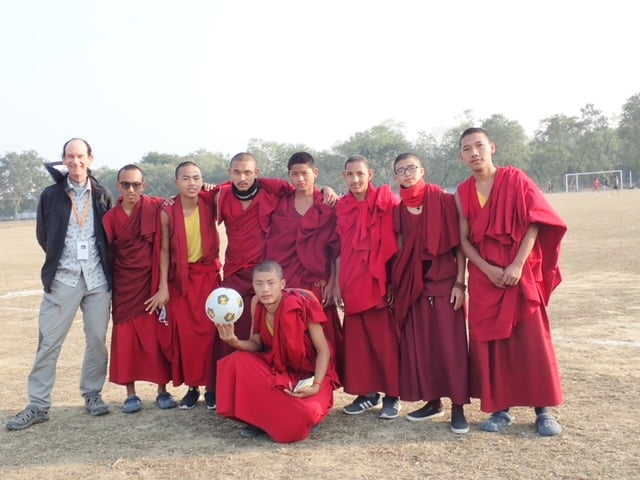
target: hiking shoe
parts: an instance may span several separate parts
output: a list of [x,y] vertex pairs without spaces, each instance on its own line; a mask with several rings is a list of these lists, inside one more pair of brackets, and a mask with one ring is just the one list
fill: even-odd
[[451,426],[451,432],[458,434],[465,434],[469,432],[470,428],[462,409],[452,411]]
[[441,416],[444,414],[441,402],[439,401],[430,401],[425,405],[419,409],[412,412],[407,415],[407,420],[417,422],[424,421],[433,418]]
[[185,395],[181,400],[179,404],[179,409],[191,409],[195,407],[200,395],[200,390],[196,387],[190,387]]
[[515,417],[507,411],[501,411],[495,412],[489,418],[480,425],[481,430],[489,432],[499,432],[503,431],[506,427],[514,421]]
[[49,420],[49,414],[47,410],[43,410],[33,406],[29,405],[21,412],[8,421],[6,425],[7,430],[23,430],[35,424],[45,422]]
[[157,395],[156,402],[157,406],[161,409],[169,409],[176,408],[178,405],[177,401],[174,398],[169,392],[165,391]]
[[253,438],[257,437],[266,433],[265,431],[253,425],[247,424],[240,431],[240,435],[244,438]]
[[362,413],[378,405],[380,401],[380,394],[376,393],[366,396],[360,395],[350,404],[344,407],[343,411],[347,414],[354,415]]
[[142,408],[142,403],[140,398],[135,395],[127,397],[124,403],[123,410],[124,413],[134,413],[139,412]]
[[216,393],[213,391],[206,391],[204,395],[206,406],[208,410],[216,410]]
[[91,415],[96,416],[101,416],[109,413],[109,409],[108,405],[104,402],[99,392],[92,392],[85,395],[85,405],[86,409]]
[[400,398],[396,397],[385,396],[383,400],[382,409],[381,413],[379,414],[379,418],[384,419],[393,419],[398,417],[401,409]]
[[540,414],[536,416],[535,424],[538,432],[542,436],[553,436],[561,434],[562,429],[560,425],[554,417],[550,414],[545,412]]

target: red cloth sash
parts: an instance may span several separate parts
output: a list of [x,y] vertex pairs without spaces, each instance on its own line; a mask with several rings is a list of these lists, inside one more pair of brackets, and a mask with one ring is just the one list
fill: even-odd
[[354,314],[384,305],[387,291],[387,263],[397,252],[397,241],[393,226],[393,211],[399,201],[387,184],[377,189],[370,182],[366,199],[360,202],[351,193],[341,198],[336,207],[337,219],[337,231],[340,238],[341,252],[339,283],[345,306],[345,313]]
[[[325,323],[327,319],[319,302],[311,292],[301,289],[286,289],[274,317],[274,332],[272,336],[267,327],[265,306],[258,302],[255,311],[255,331],[260,333],[263,344],[267,347],[268,351],[262,354],[265,361],[276,375],[281,374],[280,382],[275,382],[284,388],[289,388],[290,375],[300,379],[314,375],[317,354],[312,341],[307,332],[309,323]],[[331,357],[327,371],[326,378],[337,387],[338,381],[334,366],[333,358]]]
[[327,281],[330,275],[330,263],[335,257],[339,248],[337,235],[335,230],[336,222],[335,210],[323,203],[323,195],[317,188],[314,194],[314,204],[304,215],[300,215],[295,208],[295,193],[293,192],[281,198],[276,209],[271,216],[270,231],[267,238],[265,258],[277,261],[283,268],[288,286],[301,287],[320,281]]
[[399,191],[401,200],[404,204],[410,207],[418,207],[423,205],[425,193],[426,193],[427,185],[422,177],[414,186],[407,188],[401,187]]
[[112,299],[112,316],[114,324],[126,322],[146,313],[144,302],[154,294],[157,289],[159,280],[159,264],[161,241],[161,230],[159,222],[159,210],[165,199],[154,197],[149,197],[142,195],[129,217],[122,206],[122,196],[118,201],[118,205],[106,213],[102,220],[113,257],[112,263],[114,276],[114,285]]
[[509,338],[515,325],[524,318],[530,318],[541,304],[547,305],[551,294],[561,280],[558,262],[561,241],[566,231],[566,225],[552,208],[535,183],[516,167],[504,167],[497,170],[491,193],[485,206],[481,207],[477,194],[475,179],[471,177],[458,187],[464,215],[469,221],[471,242],[485,260],[494,265],[505,268],[513,261],[529,226],[533,223],[539,224],[539,230],[535,245],[523,267],[522,276],[517,286],[503,289],[494,286],[488,278],[473,264],[469,262],[469,321],[471,338],[478,341],[488,341]]
[[[181,198],[177,196],[173,205],[163,207],[169,216],[170,232],[170,258],[169,279],[182,295],[186,295],[189,286],[189,265],[187,253],[187,240]],[[219,257],[219,235],[215,223],[215,210],[210,202],[199,201],[198,206],[200,217],[200,227],[202,242],[203,256],[198,263],[205,265],[215,265],[215,270],[219,271],[221,267]]]
[[[425,184],[421,214],[415,215],[407,211],[404,201],[395,209],[395,230],[402,234],[403,244],[393,264],[392,271],[392,282],[394,286],[394,311],[401,326],[406,319],[410,306],[415,303],[423,292],[431,296],[448,296],[456,279],[457,269],[454,248],[459,245],[459,228],[457,211],[453,195],[445,193],[440,186]],[[431,262],[425,278],[423,262]]]

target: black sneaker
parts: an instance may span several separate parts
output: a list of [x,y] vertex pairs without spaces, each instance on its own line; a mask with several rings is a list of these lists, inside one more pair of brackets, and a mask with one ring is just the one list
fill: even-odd
[[396,397],[385,396],[383,400],[383,404],[381,413],[379,414],[379,418],[384,419],[393,419],[398,417],[401,409],[400,398]]
[[206,391],[204,395],[206,406],[208,410],[216,410],[216,393],[213,391]]
[[443,410],[441,402],[439,401],[431,401],[421,408],[408,414],[406,418],[407,420],[416,422],[423,421],[433,418],[438,417],[443,415]]
[[185,396],[181,400],[179,404],[179,409],[191,409],[195,407],[200,395],[200,390],[196,387],[189,387],[189,388]]
[[248,424],[247,425],[243,427],[240,431],[240,435],[244,438],[254,438],[261,435],[265,434],[266,432],[258,427]]
[[366,396],[360,395],[350,404],[344,407],[343,411],[347,414],[354,415],[362,413],[376,406],[380,403],[380,394],[376,393],[371,395]]
[[457,409],[452,411],[451,426],[451,432],[458,434],[464,434],[468,433],[470,428],[462,409]]

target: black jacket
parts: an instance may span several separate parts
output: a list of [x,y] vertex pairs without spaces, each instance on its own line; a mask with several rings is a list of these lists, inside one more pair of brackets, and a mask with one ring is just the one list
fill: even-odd
[[[42,284],[46,292],[50,292],[52,284],[63,249],[71,212],[71,201],[65,191],[67,183],[67,176],[49,171],[57,182],[44,189],[40,196],[37,209],[37,217],[36,232],[37,240],[45,253],[45,261],[41,271]],[[107,243],[101,217],[112,207],[112,198],[110,192],[102,186],[94,177],[90,176],[93,212],[94,216],[94,228],[96,243],[102,266],[110,289],[112,285],[112,277],[107,252]]]

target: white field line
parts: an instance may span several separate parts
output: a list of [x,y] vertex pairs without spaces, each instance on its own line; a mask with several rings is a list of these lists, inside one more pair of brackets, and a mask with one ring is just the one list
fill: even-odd
[[573,338],[567,337],[553,336],[554,343],[578,344],[579,343],[586,344],[584,343],[605,346],[619,347],[640,348],[640,342],[636,341],[626,340],[604,339],[588,338]]
[[37,290],[27,290],[7,293],[2,295],[0,295],[0,299],[8,299],[22,297],[38,295],[42,295],[43,291],[44,290],[41,289]]

